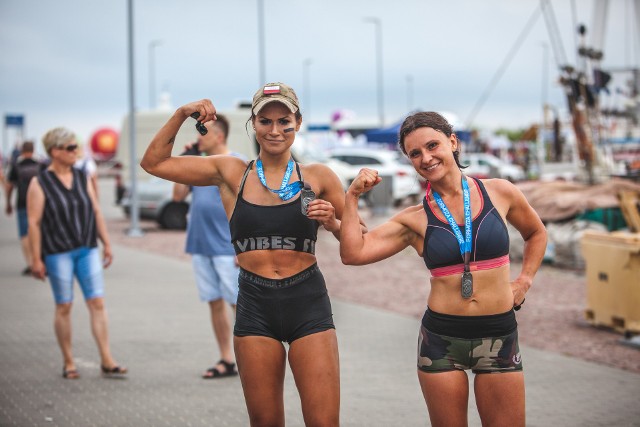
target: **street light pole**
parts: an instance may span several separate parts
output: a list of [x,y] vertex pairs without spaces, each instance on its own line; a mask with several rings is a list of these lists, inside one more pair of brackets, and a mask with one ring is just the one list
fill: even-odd
[[310,67],[312,63],[312,58],[307,58],[303,60],[303,97],[305,105],[304,113],[307,117],[307,122],[310,118]]
[[406,76],[407,86],[407,113],[410,113],[413,109],[413,76],[409,74],[409,75]]
[[265,49],[265,40],[264,17],[264,0],[257,0],[258,6],[257,10],[258,12],[258,32],[259,54],[259,78],[260,80],[259,85],[262,85],[266,83],[266,72]]
[[129,99],[129,155],[130,159],[129,164],[130,169],[131,195],[131,204],[130,213],[131,225],[127,234],[131,237],[141,237],[143,234],[139,227],[139,200],[137,192],[137,177],[136,146],[135,101],[134,72],[134,45],[133,4],[133,0],[127,0],[128,12],[128,69],[129,91],[128,97]]
[[154,52],[156,47],[162,44],[162,40],[151,40],[148,45],[149,57],[149,106],[150,110],[151,110],[157,107],[157,101],[155,93],[156,89],[155,76],[155,56]]
[[383,69],[382,46],[382,25],[380,19],[373,17],[368,17],[363,20],[375,24],[376,38],[376,51],[377,73],[377,89],[378,111],[380,126],[384,126],[384,100]]

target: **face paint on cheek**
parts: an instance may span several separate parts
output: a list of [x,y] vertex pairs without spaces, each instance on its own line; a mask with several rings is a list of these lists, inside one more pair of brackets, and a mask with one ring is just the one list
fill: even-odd
[[292,128],[287,128],[282,132],[287,133],[292,132],[296,129]]

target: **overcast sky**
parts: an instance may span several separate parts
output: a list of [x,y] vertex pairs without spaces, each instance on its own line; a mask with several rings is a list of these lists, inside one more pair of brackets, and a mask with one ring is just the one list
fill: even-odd
[[[300,96],[306,123],[328,123],[332,113],[338,110],[352,111],[357,122],[377,123],[375,26],[363,18],[374,17],[381,21],[386,125],[398,121],[411,109],[448,111],[465,122],[540,4],[537,0],[264,0],[266,75],[268,81],[283,81],[294,87]],[[48,128],[63,125],[75,130],[83,139],[102,126],[119,129],[128,109],[127,0],[0,0],[0,113],[20,113],[26,116],[26,136],[39,139]],[[156,92],[169,91],[174,108],[193,100],[209,97],[220,110],[232,108],[238,101],[249,99],[260,85],[257,0],[134,0],[135,102],[137,109],[150,109],[149,66],[149,45],[155,39],[162,42],[155,48]],[[541,120],[542,99],[546,90],[548,102],[560,108],[566,107],[561,89],[555,82],[558,75],[543,16],[539,13],[531,30],[472,123],[480,128],[525,127]],[[633,17],[632,0],[612,0],[610,4],[605,35],[603,67],[638,67],[638,44]],[[551,0],[569,63],[576,64],[572,6],[578,21],[593,26],[593,0]],[[303,88],[303,64],[309,59],[309,91]],[[547,68],[544,61],[545,48],[550,54]]]

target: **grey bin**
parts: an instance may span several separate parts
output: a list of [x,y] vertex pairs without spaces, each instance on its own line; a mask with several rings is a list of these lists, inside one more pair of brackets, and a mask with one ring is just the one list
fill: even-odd
[[393,205],[394,200],[393,197],[393,175],[379,175],[383,180],[368,193],[367,201],[368,205],[371,209],[372,215],[379,216],[387,215]]

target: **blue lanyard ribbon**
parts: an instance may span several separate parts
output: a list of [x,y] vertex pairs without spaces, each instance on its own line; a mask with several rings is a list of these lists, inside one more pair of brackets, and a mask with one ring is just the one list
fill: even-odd
[[288,184],[290,178],[293,171],[294,163],[292,159],[289,160],[280,188],[276,190],[269,188],[267,184],[261,159],[257,159],[256,164],[256,170],[262,185],[270,191],[277,194],[283,201],[287,201],[296,195],[301,189],[303,185],[301,181],[298,181]]
[[462,234],[455,220],[446,206],[440,195],[435,191],[433,191],[433,195],[436,202],[449,223],[452,230],[459,244],[461,254],[466,265],[469,259],[465,256],[468,252],[470,256],[472,246],[471,242],[472,238],[472,225],[470,199],[470,194],[468,184],[464,176],[462,178],[465,225],[465,237],[463,238]]

